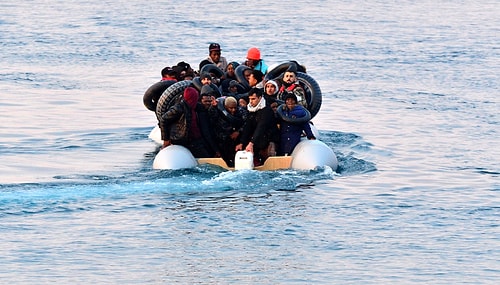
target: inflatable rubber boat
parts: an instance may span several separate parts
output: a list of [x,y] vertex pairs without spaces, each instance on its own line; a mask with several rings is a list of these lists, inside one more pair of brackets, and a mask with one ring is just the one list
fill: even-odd
[[[171,145],[160,150],[153,162],[153,169],[176,169],[191,168],[203,164],[212,164],[228,170],[240,170],[244,169],[267,170],[290,169],[309,170],[327,166],[336,171],[338,164],[337,158],[333,150],[320,140],[319,133],[315,126],[311,124],[311,129],[317,139],[313,140],[302,139],[295,148],[290,156],[270,156],[262,165],[254,167],[253,162],[253,154],[245,151],[236,152],[234,167],[229,167],[222,158],[195,158],[187,148],[179,145]],[[181,99],[183,91],[191,85],[200,91],[201,85],[198,77],[191,80],[186,80],[173,83],[157,83],[149,88],[144,95],[144,103],[147,109],[155,111],[157,118],[161,117],[171,106]],[[297,78],[304,90],[306,95],[303,102],[299,102],[310,112],[311,120],[319,111],[322,102],[321,91],[318,84],[312,77],[305,73],[305,70],[297,72]],[[291,61],[277,65],[266,74],[265,80],[279,79],[286,70],[293,64],[297,62]],[[244,70],[250,68],[240,64],[236,70],[236,76],[243,89],[249,88],[248,83],[243,75]],[[149,138],[161,145],[162,144],[160,127],[156,126],[149,134]],[[204,70],[216,75],[222,74],[215,65],[205,65]]]

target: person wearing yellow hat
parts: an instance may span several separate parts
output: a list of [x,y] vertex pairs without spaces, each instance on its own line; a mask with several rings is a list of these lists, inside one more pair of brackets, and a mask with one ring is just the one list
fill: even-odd
[[247,54],[247,59],[244,64],[248,66],[254,70],[258,70],[264,74],[266,74],[268,70],[268,66],[267,65],[261,57],[261,53],[259,49],[255,47],[252,47],[248,49]]

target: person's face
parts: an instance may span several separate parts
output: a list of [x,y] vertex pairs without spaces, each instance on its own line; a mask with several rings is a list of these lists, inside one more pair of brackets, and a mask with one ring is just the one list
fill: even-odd
[[295,73],[291,72],[285,72],[283,77],[283,81],[290,84],[291,83],[297,82],[296,81],[296,77]]
[[209,95],[203,95],[201,99],[201,102],[203,106],[207,109],[211,106],[212,102],[212,97]]
[[252,71],[248,69],[247,68],[244,72],[244,75],[247,80],[248,81],[249,81],[249,77],[250,77]]
[[255,93],[249,96],[249,103],[252,107],[256,107],[258,104],[261,98],[262,97],[258,97]]
[[233,75],[234,77],[235,71],[235,70],[232,64],[227,66],[227,71],[228,75],[232,77]]
[[249,85],[252,87],[256,86],[258,82],[256,78],[255,78],[253,74],[250,74],[249,78],[248,79]]
[[237,87],[235,84],[234,86],[230,86],[229,89],[229,91],[233,93],[237,93]]
[[286,106],[289,110],[291,110],[295,107],[296,103],[296,101],[292,98],[287,98],[285,102]]
[[243,99],[239,99],[239,102],[238,100],[240,107],[246,108],[247,106],[247,102]]
[[272,104],[271,102],[271,107],[275,113],[276,111],[277,113],[278,103],[277,102],[273,102]]
[[231,114],[233,115],[235,114],[237,110],[237,106],[236,102],[229,102],[229,103],[225,105],[226,110]]
[[212,83],[212,80],[209,78],[203,78],[202,77],[201,82],[203,85],[208,85]]
[[270,95],[274,95],[276,91],[276,88],[274,84],[268,83],[270,84],[266,84],[265,89],[266,94]]
[[221,51],[210,51],[209,55],[212,60],[216,63],[218,63],[220,59],[221,55]]
[[256,61],[251,59],[247,59],[247,66],[248,66],[253,69],[256,65]]

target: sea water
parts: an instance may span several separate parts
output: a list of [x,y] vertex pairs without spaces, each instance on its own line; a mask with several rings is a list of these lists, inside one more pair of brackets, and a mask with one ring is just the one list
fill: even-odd
[[[0,5],[0,283],[5,284],[433,284],[497,284],[500,279],[500,212],[499,93],[500,56],[499,47],[499,1],[213,1],[3,1]],[[258,46],[269,66],[293,59],[303,63],[322,88],[323,106],[313,121],[320,131],[320,139],[333,149],[339,160],[339,169],[226,172],[211,166],[171,171],[152,170],[152,162],[159,149],[147,136],[156,123],[154,115],[141,104],[144,91],[160,79],[161,68],[186,61],[196,68],[207,55],[210,42],[219,42],[227,60],[242,62],[249,47]]]

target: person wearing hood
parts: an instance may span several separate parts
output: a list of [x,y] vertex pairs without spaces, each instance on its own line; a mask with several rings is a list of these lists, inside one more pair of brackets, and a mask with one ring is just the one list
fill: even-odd
[[249,103],[247,107],[248,111],[247,117],[242,131],[240,143],[236,146],[235,151],[244,150],[254,154],[254,164],[257,166],[264,162],[269,156],[276,156],[276,145],[279,139],[279,131],[277,128],[277,123],[273,111],[264,98],[262,89],[257,88],[253,88],[248,92]]
[[282,83],[277,96],[279,99],[284,101],[285,97],[289,94],[293,94],[296,96],[298,104],[304,105],[306,104],[305,91],[299,83],[297,77],[297,67],[295,64],[291,64],[288,68],[284,73],[280,83]]
[[233,81],[237,81],[235,70],[239,65],[238,63],[233,61],[228,64],[226,69],[222,80],[221,81],[220,88],[223,94],[229,93],[230,83]]
[[198,91],[192,87],[187,87],[184,91],[182,100],[168,109],[165,113],[161,115],[160,122],[161,135],[164,142],[163,147],[167,147],[172,144],[182,145],[190,150],[194,157],[198,158],[207,157],[212,157],[213,155],[210,151],[210,146],[206,139],[208,133],[210,129],[207,118],[202,115],[199,111],[204,109],[198,102]]
[[285,104],[279,105],[277,112],[278,121],[280,128],[280,145],[278,153],[280,155],[291,155],[291,154],[296,146],[300,141],[303,133],[304,132],[309,140],[313,140],[316,139],[311,129],[309,121],[311,116],[308,110],[304,107],[297,104],[297,97],[292,93],[286,95],[285,100]]

